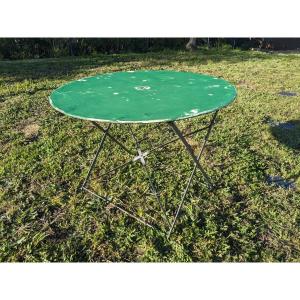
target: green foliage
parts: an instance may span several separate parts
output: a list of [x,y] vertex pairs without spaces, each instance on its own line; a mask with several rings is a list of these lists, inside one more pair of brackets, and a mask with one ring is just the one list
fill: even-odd
[[[167,49],[179,50],[184,49],[188,41],[188,38],[4,38],[0,39],[0,59],[8,59],[47,58],[73,56],[82,56],[104,54],[113,54],[133,52],[138,53],[142,53],[154,51],[163,51]],[[241,47],[244,49],[257,46],[258,40],[241,39],[210,38],[210,47],[223,48]],[[197,45],[202,46],[207,45],[208,40],[205,38],[197,38]]]
[[9,59],[41,58],[90,55],[117,53],[130,52],[138,52],[157,51],[165,49],[183,49],[188,39],[182,38],[4,38],[0,40],[0,58]]
[[[299,94],[300,56],[271,54],[233,50],[219,47],[219,49],[203,50],[192,53],[171,51],[141,54],[96,55],[88,57],[11,61],[0,61],[0,261],[207,261],[300,261],[300,198],[298,190],[285,190],[265,183],[267,175],[279,176],[296,182],[299,188],[300,162],[299,149],[295,140],[299,141]],[[160,232],[146,228],[128,217],[78,189],[85,175],[101,134],[87,122],[67,117],[51,109],[47,98],[53,89],[70,80],[99,73],[126,70],[131,69],[171,69],[205,73],[223,77],[237,86],[238,98],[232,105],[220,112],[217,122],[203,160],[203,165],[218,186],[216,192],[209,192],[203,184],[201,174],[194,180],[181,217],[169,242]],[[141,215],[150,212],[159,220],[159,211],[147,188],[146,175],[138,165],[133,165],[103,181],[97,180],[97,176],[114,164],[126,159],[122,150],[109,144],[104,153],[108,159],[97,166],[91,185],[99,193],[107,191],[121,199],[127,206]],[[167,199],[168,211],[172,214],[192,165],[179,142],[147,160],[156,171],[155,181],[161,186],[162,198]],[[266,117],[282,122],[294,120],[297,125],[292,131],[276,132],[265,122]],[[202,119],[180,122],[179,126],[192,128],[202,124]],[[114,132],[129,145],[124,128],[115,127]],[[285,97],[277,94],[283,90],[297,92],[296,97]],[[162,138],[159,132],[155,131],[150,137],[157,142]],[[200,134],[189,141],[196,147]],[[139,127],[144,134],[150,127]],[[110,145],[114,155],[108,155]]]

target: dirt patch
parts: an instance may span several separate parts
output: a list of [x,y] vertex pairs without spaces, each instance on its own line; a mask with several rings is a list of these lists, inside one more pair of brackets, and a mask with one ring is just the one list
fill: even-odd
[[240,87],[252,90],[255,90],[256,89],[256,85],[252,83],[248,82],[244,80],[241,80],[237,82],[237,86]]
[[37,138],[39,133],[39,128],[41,127],[37,124],[35,123],[31,123],[26,125],[21,129],[26,139],[31,140],[33,140]]

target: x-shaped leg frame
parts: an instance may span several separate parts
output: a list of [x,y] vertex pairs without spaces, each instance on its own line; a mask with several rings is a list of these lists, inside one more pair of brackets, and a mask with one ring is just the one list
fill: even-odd
[[[136,152],[129,149],[109,132],[112,126],[111,122],[105,129],[96,122],[92,123],[104,133],[100,141],[99,146],[92,161],[87,175],[83,183],[81,188],[96,197],[102,200],[145,225],[154,229],[154,226],[120,206],[111,202],[111,198],[102,196],[87,188],[87,185],[100,153],[103,148],[106,139],[109,138],[118,145],[132,157],[130,160],[112,169],[101,176],[104,176],[126,166],[127,165],[134,162],[139,161],[146,172],[149,181],[150,189],[154,196],[162,212],[165,223],[168,228],[167,233],[167,238],[169,238],[173,230],[182,208],[196,170],[197,169],[201,172],[210,190],[213,189],[213,185],[209,177],[201,165],[200,160],[214,124],[218,111],[215,111],[208,126],[195,130],[184,135],[174,121],[166,123],[172,128],[177,137],[160,145],[156,145],[147,151],[143,151],[140,144],[142,140],[138,140],[130,124],[126,124],[129,130],[129,132],[135,144]],[[182,194],[180,202],[172,221],[170,221],[164,206],[160,198],[159,194],[151,177],[151,174],[146,162],[147,157],[156,151],[162,150],[163,148],[179,139],[183,144],[188,153],[194,162],[194,165],[190,175],[187,181],[186,186]],[[197,156],[186,139],[186,138],[200,131],[207,130],[199,153]]]

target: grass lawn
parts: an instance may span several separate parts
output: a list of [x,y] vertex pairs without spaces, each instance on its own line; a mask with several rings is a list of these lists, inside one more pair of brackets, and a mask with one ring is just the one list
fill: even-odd
[[[300,68],[300,54],[265,53],[234,50],[201,50],[194,53],[180,52],[110,55],[92,57],[14,61],[0,61],[0,261],[152,261],[156,262],[165,261],[300,261]],[[205,73],[221,77],[236,85],[239,95],[234,103],[220,112],[202,162],[205,168],[218,187],[213,193],[206,190],[200,173],[194,180],[181,216],[169,241],[160,232],[147,228],[88,194],[81,192],[78,188],[87,172],[101,134],[91,123],[68,117],[52,109],[47,99],[52,90],[68,81],[99,73],[133,69],[169,69]],[[108,191],[126,206],[143,216],[147,211],[160,222],[159,210],[149,192],[145,173],[138,164],[134,164],[99,181],[96,176],[111,165],[127,158],[123,151],[109,143],[102,157],[106,160],[99,164],[91,182],[91,187],[100,193]],[[170,215],[174,214],[174,209],[193,163],[183,150],[179,142],[148,159],[150,167],[156,170],[155,180],[160,188],[162,198],[166,203]],[[206,118],[180,122],[181,128],[191,128],[205,122]],[[116,126],[113,131],[130,146],[131,141],[127,138],[124,128]],[[271,184],[276,175],[291,183],[289,188],[280,187],[281,181]],[[195,149],[202,134],[198,134],[189,140]],[[150,138],[155,142],[163,137],[158,131],[154,131]],[[279,95],[281,91],[297,93],[295,96]],[[150,126],[143,126],[140,132],[147,132]],[[108,155],[111,145],[114,155]]]

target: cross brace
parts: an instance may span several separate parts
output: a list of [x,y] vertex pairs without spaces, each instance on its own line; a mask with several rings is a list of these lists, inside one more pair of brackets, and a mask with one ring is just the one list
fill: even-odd
[[[173,230],[182,208],[193,177],[197,168],[201,172],[210,190],[213,189],[213,185],[209,177],[200,163],[200,160],[214,124],[218,111],[215,111],[210,121],[209,125],[185,134],[177,127],[176,123],[172,121],[167,123],[176,135],[176,137],[162,144],[157,145],[146,151],[142,151],[140,143],[141,141],[145,140],[145,138],[138,140],[130,124],[126,124],[129,130],[129,132],[135,144],[136,152],[129,149],[109,132],[112,126],[111,122],[105,129],[96,122],[92,123],[104,133],[100,141],[98,148],[89,168],[88,173],[81,187],[85,191],[113,206],[148,227],[154,228],[156,227],[118,205],[111,202],[112,199],[107,197],[101,196],[88,188],[87,185],[98,158],[102,149],[103,149],[106,138],[110,138],[115,143],[130,155],[133,156],[130,160],[100,175],[100,178],[133,162],[139,161],[146,172],[149,182],[150,188],[162,212],[165,224],[168,228],[167,232],[167,238],[169,238]],[[180,140],[184,146],[187,152],[193,161],[194,165],[183,192],[181,198],[180,202],[172,221],[169,220],[164,206],[160,198],[159,194],[151,177],[150,171],[146,162],[146,158],[153,153],[161,150],[177,140]],[[191,146],[186,139],[186,137],[190,136],[200,131],[207,130],[200,151],[198,155],[195,154]]]

